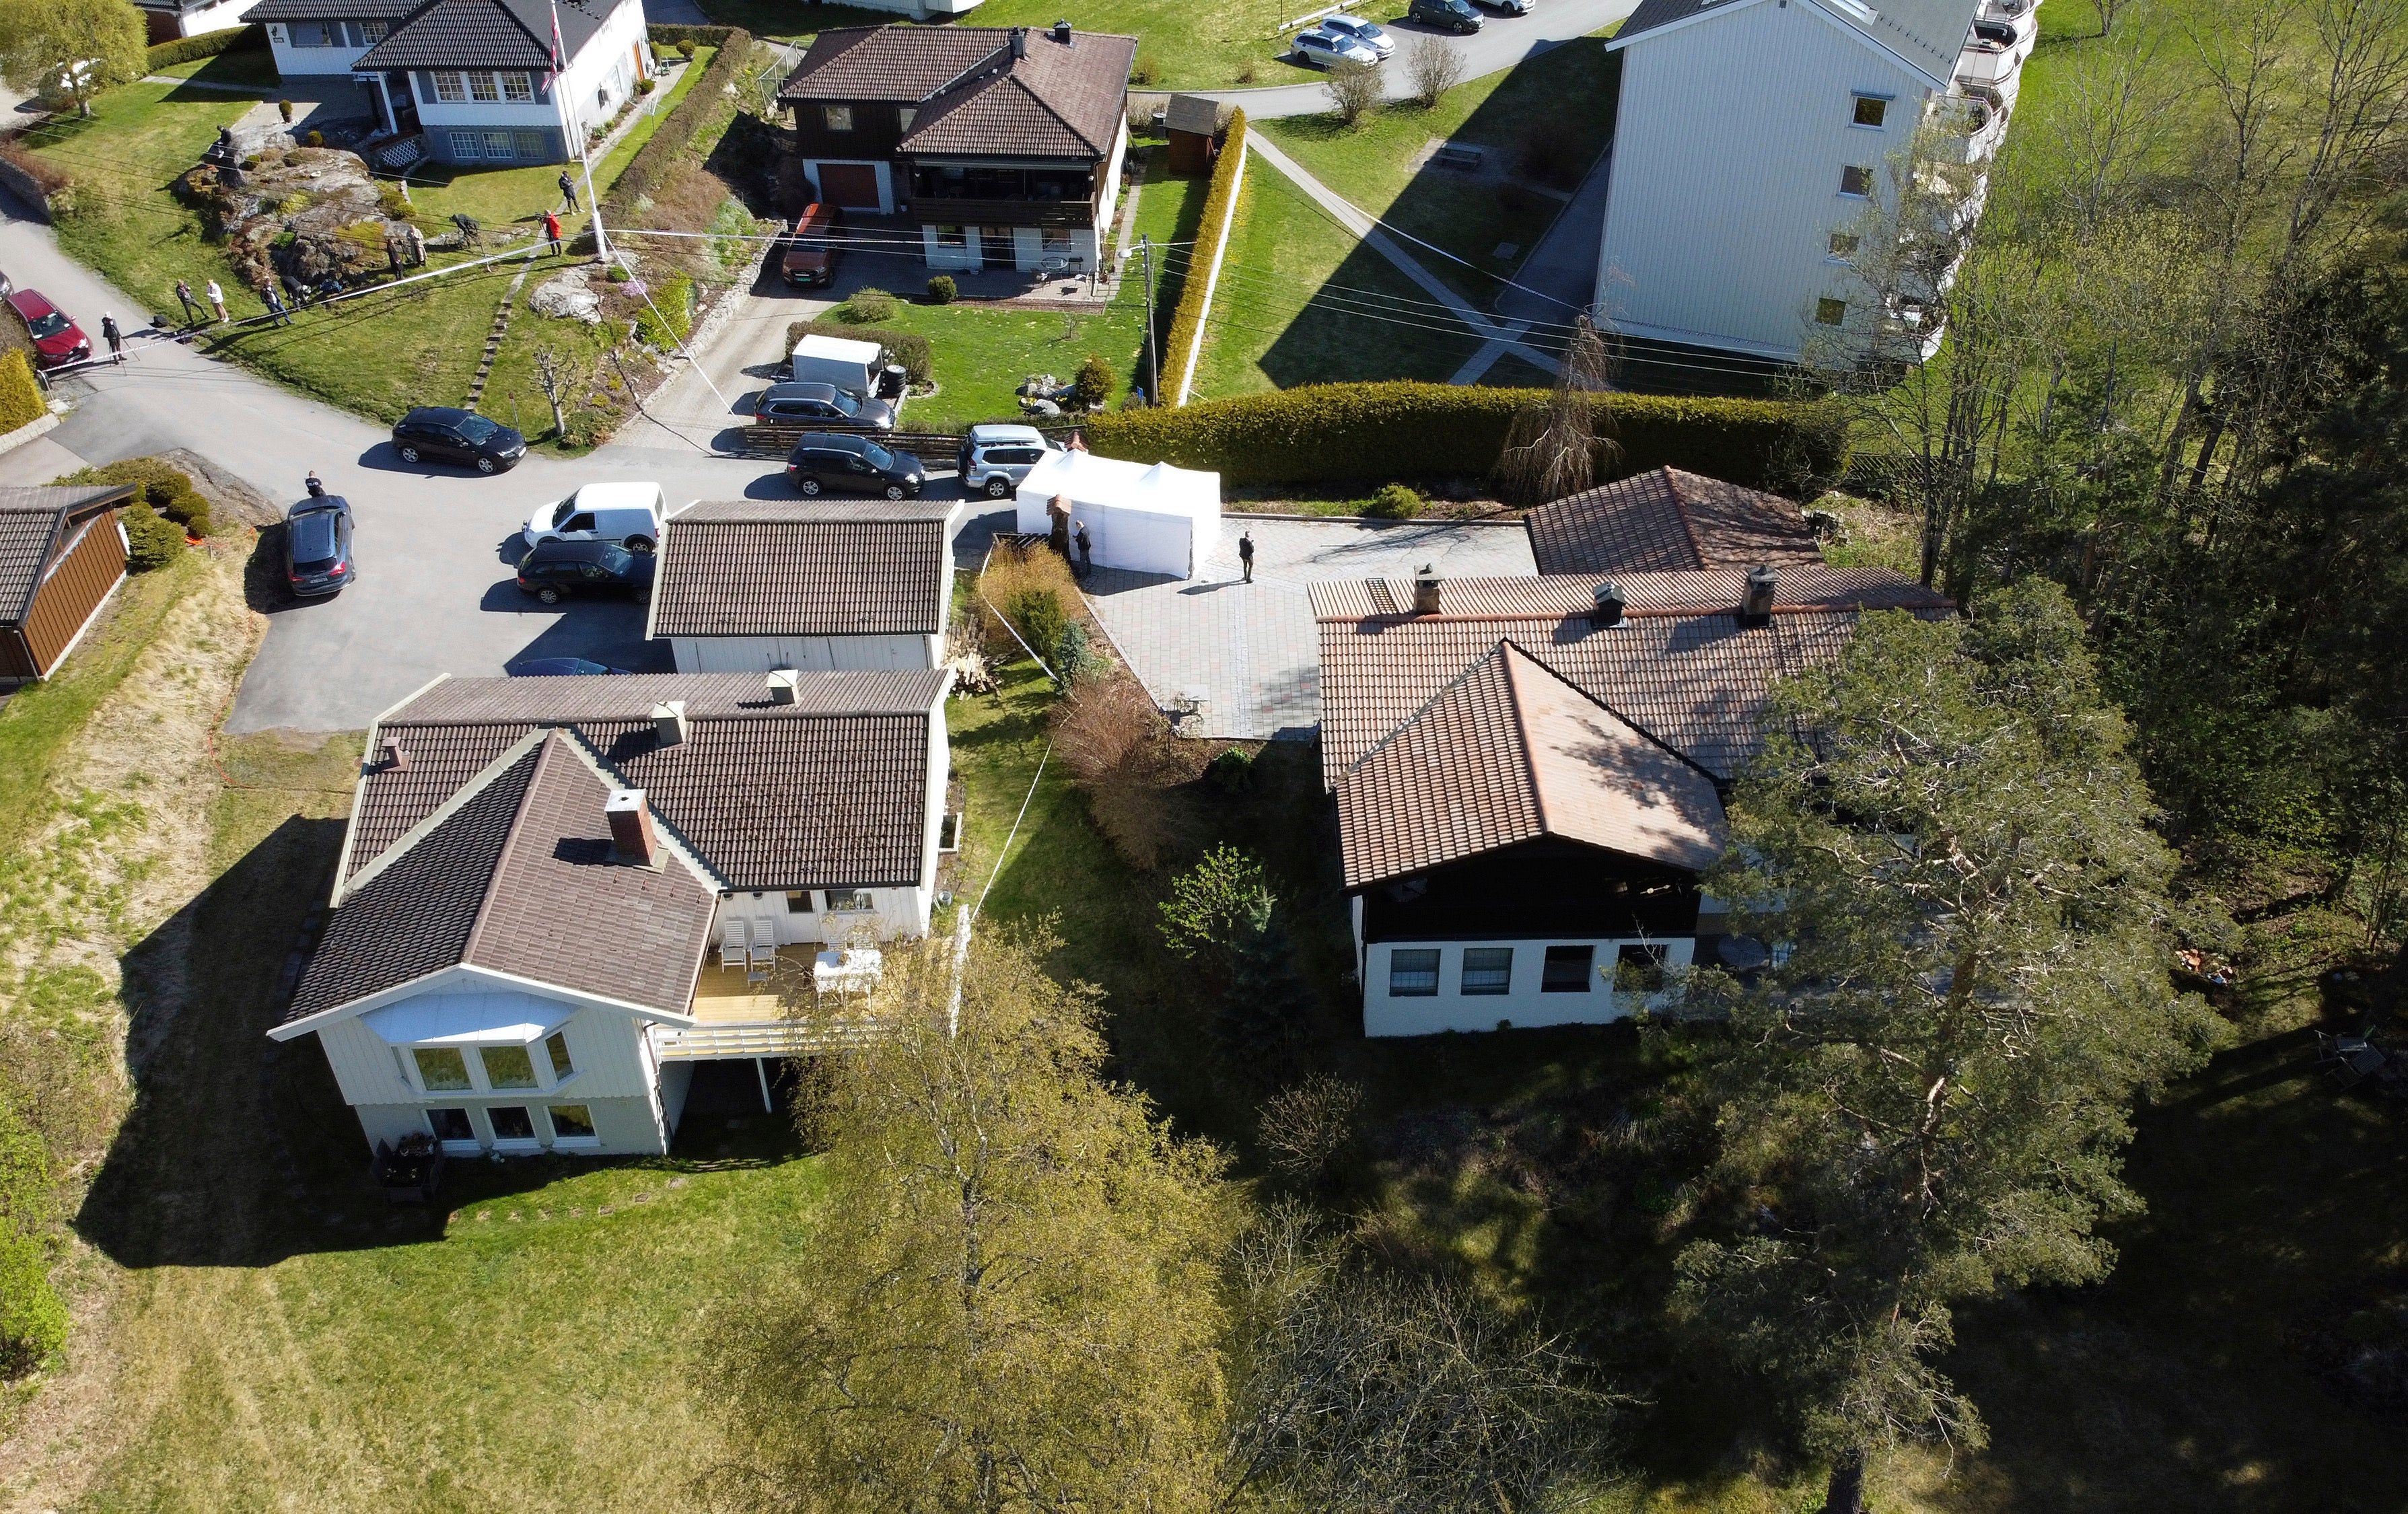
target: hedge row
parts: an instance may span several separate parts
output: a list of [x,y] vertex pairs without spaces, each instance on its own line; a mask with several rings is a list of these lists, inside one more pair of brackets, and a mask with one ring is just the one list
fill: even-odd
[[[1235,109],[1214,168],[1199,221],[1199,239],[1188,259],[1180,299],[1172,315],[1158,380],[1171,395],[1176,393],[1191,350],[1202,338],[1202,327],[1210,288],[1210,270],[1222,244],[1211,239],[1223,236],[1229,224],[1228,208],[1241,173],[1248,122],[1243,109]],[[1156,404],[1164,403],[1164,395],[1151,396]]]
[[0,435],[5,435],[40,420],[48,411],[25,352],[22,350],[0,351]]
[[[1195,403],[1183,407],[1130,409],[1098,415],[1083,422],[1086,439],[1097,454],[1219,471],[1227,484],[1246,485],[1338,480],[1484,477],[1495,469],[1515,411],[1544,397],[1546,392],[1417,382],[1328,384]],[[1795,494],[1842,471],[1846,451],[1844,420],[1831,407],[1768,400],[1615,393],[1598,397],[1611,411],[1610,430],[1620,450],[1612,474],[1617,478],[1669,465],[1748,486]]]
[[647,26],[648,40],[662,47],[674,48],[681,43],[692,40],[696,46],[724,47],[729,37],[739,30],[736,27],[722,25],[696,25],[652,23]]
[[[753,38],[741,28],[688,28],[724,31],[725,38],[705,72],[634,156],[610,190],[602,210],[606,224],[630,222],[635,200],[658,189],[705,122],[724,104],[726,91],[746,61]],[[654,34],[670,28],[653,28]]]
[[267,46],[264,27],[256,22],[196,35],[150,46],[148,50],[148,70],[154,73],[164,67],[220,54],[231,50],[254,47],[265,50]]

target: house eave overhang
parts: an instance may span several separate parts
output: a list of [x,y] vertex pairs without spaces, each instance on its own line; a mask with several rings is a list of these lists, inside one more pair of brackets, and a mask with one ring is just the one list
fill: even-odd
[[681,1028],[699,1023],[691,1011],[691,986],[686,997],[689,1010],[673,1010],[589,993],[471,964],[456,964],[437,969],[383,990],[271,1028],[265,1033],[272,1041],[284,1042],[428,992],[439,978],[464,977],[490,988],[521,992],[579,1008],[601,1008]]

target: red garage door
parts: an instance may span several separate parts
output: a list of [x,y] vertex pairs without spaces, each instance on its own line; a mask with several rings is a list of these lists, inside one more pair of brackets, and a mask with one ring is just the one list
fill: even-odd
[[876,210],[880,204],[875,165],[824,164],[819,166],[820,195],[824,202],[845,207]]

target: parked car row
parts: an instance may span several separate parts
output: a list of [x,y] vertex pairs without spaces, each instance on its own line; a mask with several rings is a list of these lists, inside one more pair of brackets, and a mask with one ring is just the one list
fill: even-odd
[[[1339,12],[1326,17],[1292,39],[1290,56],[1296,63],[1328,69],[1343,62],[1375,66],[1396,54],[1397,37],[1374,21]],[[1484,20],[1471,0],[1411,0],[1407,19],[1415,23],[1461,36],[1481,31]],[[1533,11],[1536,0],[1478,0],[1478,5],[1509,16],[1526,16]]]

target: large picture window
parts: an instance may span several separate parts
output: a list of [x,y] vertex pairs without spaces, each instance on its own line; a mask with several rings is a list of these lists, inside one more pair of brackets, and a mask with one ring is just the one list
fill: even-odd
[[495,103],[501,98],[494,74],[487,72],[473,72],[466,75],[469,97],[475,103]]
[[480,1050],[488,1086],[496,1090],[532,1089],[538,1086],[535,1068],[527,1048],[523,1046],[489,1046]]
[[474,1143],[477,1137],[466,1107],[428,1108],[426,1115],[431,1132],[439,1141]]
[[514,134],[509,131],[489,131],[484,134],[484,155],[487,159],[496,161],[510,161],[515,155]]
[[547,1108],[556,1141],[592,1140],[597,1136],[588,1105],[552,1105]]
[[504,73],[497,76],[502,99],[515,103],[532,103],[534,96],[531,76],[524,73]]
[[523,1107],[495,1107],[488,1108],[487,1115],[496,1142],[531,1141],[537,1138],[530,1110]]
[[414,1048],[413,1054],[423,1087],[429,1092],[468,1091],[472,1086],[465,1059],[459,1049],[447,1047]]

